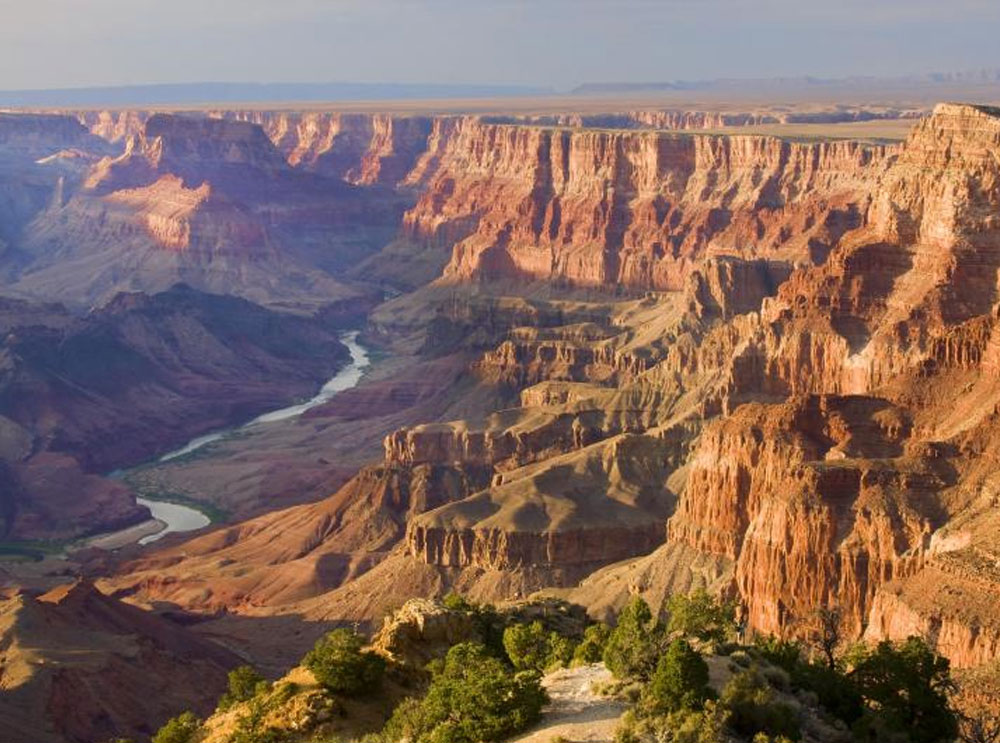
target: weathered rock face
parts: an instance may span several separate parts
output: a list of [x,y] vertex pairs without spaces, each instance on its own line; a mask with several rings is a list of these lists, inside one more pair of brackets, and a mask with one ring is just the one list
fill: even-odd
[[404,179],[426,147],[431,128],[431,118],[368,114],[256,112],[223,112],[223,116],[251,121],[260,125],[292,166],[337,177],[355,184],[395,186]]
[[401,609],[386,618],[372,642],[373,648],[394,662],[404,664],[415,669],[422,669],[434,658],[443,657],[451,646],[463,642],[479,642],[481,638],[475,619],[471,614],[449,610],[439,603],[430,600],[416,598],[406,602]]
[[762,632],[781,632],[807,620],[816,606],[841,605],[849,628],[856,634],[866,621],[875,591],[886,580],[910,574],[920,566],[941,509],[934,493],[945,484],[934,470],[913,457],[904,474],[885,462],[901,456],[910,427],[901,411],[872,398],[805,398],[783,406],[747,404],[704,433],[693,456],[685,494],[669,524],[669,539],[734,562],[737,593],[748,608],[748,620]]
[[954,560],[938,559],[903,580],[890,581],[879,588],[872,603],[864,638],[875,641],[887,638],[900,641],[915,635],[925,637],[959,669],[993,664],[1000,654],[1000,625],[996,612],[996,589],[1000,581],[994,565],[987,563],[982,554],[964,554]]
[[473,567],[487,570],[512,571],[527,567],[581,567],[588,571],[596,567],[650,552],[663,541],[659,523],[650,523],[645,527],[592,528],[564,533],[533,534],[505,529],[460,529],[432,527],[416,524],[408,534],[408,553],[427,563],[447,567]]
[[93,134],[112,143],[123,143],[134,137],[141,135],[146,121],[152,113],[148,111],[134,110],[89,110],[74,113],[75,117]]
[[[464,118],[436,118],[407,175],[388,179],[422,194],[404,218],[398,253],[417,243],[452,253],[442,279],[420,296],[453,297],[438,313],[423,308],[422,357],[477,353],[450,409],[426,416],[427,425],[404,421],[384,441],[384,461],[323,507],[334,511],[320,534],[309,532],[310,577],[289,581],[285,559],[268,563],[274,548],[240,556],[232,599],[236,607],[280,600],[260,587],[284,586],[312,617],[370,620],[391,595],[435,594],[456,586],[489,598],[575,581],[612,561],[649,555],[601,570],[586,589],[613,593],[593,599],[603,612],[634,587],[657,599],[699,584],[722,589],[745,603],[753,630],[799,635],[817,605],[839,605],[847,635],[875,638],[924,629],[958,665],[976,664],[996,652],[996,542],[1000,415],[1000,338],[997,279],[1000,268],[1000,112],[981,107],[941,106],[900,147],[865,147],[855,143],[792,143],[764,137],[680,136],[650,131],[569,131]],[[143,569],[140,595],[198,605],[221,554],[241,542],[224,545]],[[382,337],[414,332],[404,300],[372,323]],[[334,168],[343,179],[369,148],[344,142],[345,150],[319,143],[315,152],[353,152]],[[501,391],[493,414],[472,402],[485,388]],[[395,122],[383,141],[404,149]],[[297,133],[278,149],[291,153],[305,139]]]
[[[379,248],[395,233],[404,202],[391,193],[375,200],[340,178],[294,169],[260,126],[246,121],[190,115],[154,114],[144,120],[141,132],[128,138],[120,156],[107,156],[60,184],[58,198],[50,196],[14,244],[28,258],[16,267],[20,292],[86,305],[106,300],[118,290],[160,291],[181,280],[203,289],[240,294],[253,300],[293,308],[312,307],[358,294],[333,278]],[[67,121],[79,131],[108,147],[71,118]]]
[[673,502],[666,481],[668,463],[678,455],[670,442],[649,437],[618,436],[524,468],[496,475],[490,488],[412,518],[407,529],[407,553],[432,565],[500,571],[543,567],[572,568],[577,572],[649,551],[662,541],[661,525]]
[[781,255],[797,259],[821,258],[846,230],[859,226],[868,195],[865,184],[891,160],[889,149],[842,142],[806,145],[759,137],[680,136],[661,133],[574,131],[491,124],[467,118],[451,122],[438,134],[435,171],[423,196],[404,221],[411,234],[445,242],[459,238],[445,272],[445,279],[502,278],[561,280],[583,285],[624,285],[640,288],[679,289],[707,248],[743,255]]
[[[980,551],[939,546],[967,542],[987,530],[982,503],[984,462],[993,458],[982,438],[995,428],[996,288],[1000,184],[997,167],[1000,121],[996,111],[940,105],[933,116],[919,125],[880,181],[863,227],[845,237],[823,265],[797,271],[757,313],[710,334],[693,363],[729,366],[724,419],[706,429],[692,459],[687,485],[669,527],[669,540],[735,562],[733,589],[748,608],[751,624],[765,632],[796,632],[815,605],[840,605],[850,634],[898,637],[922,629],[959,665],[978,664],[995,651],[996,600],[972,602],[924,600],[933,585],[947,586],[945,594],[990,596],[995,580]],[[789,398],[784,404],[741,403]],[[955,536],[954,519],[969,524]]]

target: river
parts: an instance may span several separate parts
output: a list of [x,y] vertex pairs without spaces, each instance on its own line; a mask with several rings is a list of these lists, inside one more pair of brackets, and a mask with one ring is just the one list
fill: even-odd
[[[261,425],[292,419],[312,408],[327,402],[338,393],[357,385],[370,363],[366,350],[357,341],[359,331],[351,331],[341,335],[341,340],[350,350],[351,362],[323,385],[315,396],[304,402],[265,413],[241,426],[228,428],[196,437],[183,446],[160,457],[159,462],[168,462],[193,452],[213,442],[223,440],[239,432]],[[212,522],[206,515],[197,509],[180,504],[137,498],[137,502],[149,508],[154,518],[166,525],[163,529],[140,539],[139,544],[147,544],[173,532],[183,532],[197,530]]]

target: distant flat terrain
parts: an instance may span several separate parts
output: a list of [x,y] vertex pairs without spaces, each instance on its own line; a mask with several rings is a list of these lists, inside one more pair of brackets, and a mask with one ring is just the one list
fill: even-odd
[[914,123],[914,119],[882,119],[868,121],[829,123],[796,123],[730,127],[704,130],[691,130],[690,133],[741,134],[748,134],[807,140],[838,139],[879,142],[904,140]]

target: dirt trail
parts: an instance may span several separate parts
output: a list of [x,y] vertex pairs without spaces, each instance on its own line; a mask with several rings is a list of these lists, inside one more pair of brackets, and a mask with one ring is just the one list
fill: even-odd
[[526,733],[514,739],[511,743],[549,743],[556,737],[571,743],[611,743],[620,718],[627,708],[622,701],[602,696],[594,692],[593,685],[609,681],[612,677],[603,664],[594,664],[575,668],[559,670],[546,676],[542,682],[551,697],[551,703],[544,709],[542,721]]

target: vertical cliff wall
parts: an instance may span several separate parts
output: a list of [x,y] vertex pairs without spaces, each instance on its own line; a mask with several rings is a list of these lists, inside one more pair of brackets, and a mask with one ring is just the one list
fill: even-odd
[[893,150],[847,142],[800,144],[763,137],[720,137],[643,132],[590,131],[491,124],[463,118],[437,134],[434,167],[425,192],[404,222],[412,234],[432,239],[443,233],[457,241],[444,274],[446,280],[493,279],[561,280],[580,285],[624,285],[640,288],[679,289],[698,260],[709,253],[727,253],[744,257],[779,257],[791,260],[820,260],[846,231],[858,227],[867,208],[868,185],[894,158]]

